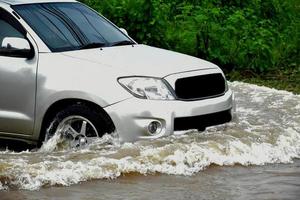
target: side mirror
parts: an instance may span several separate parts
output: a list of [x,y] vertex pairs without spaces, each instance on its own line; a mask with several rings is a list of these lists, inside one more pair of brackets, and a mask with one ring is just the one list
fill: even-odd
[[13,37],[5,37],[2,42],[0,49],[0,56],[16,57],[21,58],[33,58],[34,54],[34,52],[29,43],[26,39]]
[[120,28],[120,31],[124,33],[125,35],[129,36],[127,30],[123,28]]

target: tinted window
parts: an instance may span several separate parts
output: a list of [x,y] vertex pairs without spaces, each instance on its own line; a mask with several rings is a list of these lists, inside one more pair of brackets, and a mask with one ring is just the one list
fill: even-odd
[[0,17],[0,45],[1,47],[2,42],[5,37],[13,37],[24,38],[24,37],[21,33],[8,23],[2,19]]
[[14,6],[14,8],[21,16],[33,29],[41,38],[52,51],[60,51],[80,49],[82,47],[89,44],[98,43],[104,43],[106,47],[121,41],[129,41],[131,40],[105,19],[84,5],[79,3],[45,3],[43,4],[35,4]]
[[71,6],[67,4],[64,4],[56,6],[60,11],[71,19],[85,36],[86,36],[90,43],[91,42],[104,42],[115,43],[115,42],[127,39],[128,41],[128,38],[123,35],[119,30],[115,28],[107,21],[96,13],[91,11],[90,9],[84,6],[78,6],[78,4],[70,4],[73,6]]

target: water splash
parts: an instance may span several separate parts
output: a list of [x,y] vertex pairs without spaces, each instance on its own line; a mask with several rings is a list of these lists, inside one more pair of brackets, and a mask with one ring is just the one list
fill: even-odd
[[8,189],[7,186],[3,186],[1,182],[0,183],[0,191],[3,190],[7,190]]
[[44,142],[42,146],[39,150],[39,152],[44,153],[49,153],[54,152],[54,151],[59,149],[58,146],[59,148],[59,143],[61,143],[62,142],[61,135],[60,131],[57,131],[57,134],[56,132],[52,138],[51,138],[46,142]]
[[244,166],[253,165],[261,165],[275,163],[290,163],[296,158],[300,158],[300,108],[300,96],[288,92],[237,82],[229,84],[236,93],[237,105],[237,119],[228,124],[210,128],[202,134],[191,130],[188,134],[169,137],[151,141],[141,141],[134,143],[120,144],[115,138],[108,135],[100,139],[85,149],[61,152],[55,150],[57,142],[55,138],[47,144],[38,152],[22,152],[17,154],[7,151],[0,155],[0,189],[15,188],[29,190],[37,190],[42,187],[59,185],[66,186],[89,180],[106,178],[110,179],[119,177],[123,174],[132,173],[148,174],[159,173],[190,176],[201,171],[213,164],[223,166],[239,164]]

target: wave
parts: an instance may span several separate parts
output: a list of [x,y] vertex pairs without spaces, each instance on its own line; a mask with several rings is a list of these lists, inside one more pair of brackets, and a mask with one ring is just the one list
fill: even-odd
[[114,179],[122,175],[130,173],[138,173],[144,175],[159,173],[173,175],[191,176],[213,165],[225,166],[240,165],[246,166],[253,165],[262,165],[276,163],[291,163],[293,159],[300,158],[300,108],[300,96],[287,92],[234,81],[230,86],[235,91],[237,103],[236,119],[232,122],[225,125],[210,128],[203,132],[190,131],[183,135],[169,137],[151,141],[140,141],[133,143],[120,144],[114,137],[106,136],[85,149],[74,151],[60,151],[55,148],[55,139],[44,145],[38,152],[22,152],[18,153],[7,151],[0,153],[0,190],[6,190],[10,188],[29,190],[37,190],[42,187],[55,186],[68,186],[82,182],[97,179]]

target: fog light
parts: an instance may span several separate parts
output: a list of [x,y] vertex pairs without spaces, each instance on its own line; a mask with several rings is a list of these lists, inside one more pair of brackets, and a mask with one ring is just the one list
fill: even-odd
[[85,145],[87,142],[86,138],[83,137],[79,139],[80,146],[81,145]]
[[161,123],[157,121],[155,121],[151,122],[148,126],[148,130],[151,135],[159,134],[161,132],[162,128],[162,127]]

